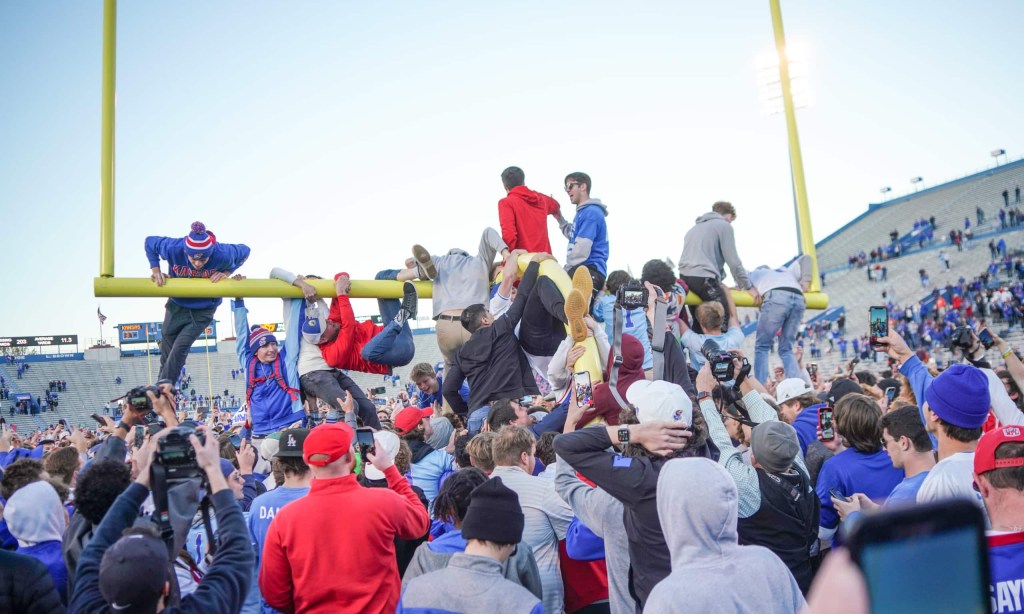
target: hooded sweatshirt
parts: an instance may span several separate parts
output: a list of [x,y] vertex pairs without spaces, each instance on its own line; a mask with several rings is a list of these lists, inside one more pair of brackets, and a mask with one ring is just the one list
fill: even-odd
[[[145,251],[150,267],[159,267],[161,258],[168,262],[168,278],[208,278],[216,272],[232,273],[244,264],[250,254],[250,248],[243,244],[216,243],[207,262],[201,270],[194,270],[184,250],[185,237],[174,238],[151,236],[145,239]],[[222,298],[169,298],[170,301],[189,309],[206,309],[215,308],[221,304]]]
[[718,213],[710,212],[697,218],[695,225],[685,234],[683,250],[679,260],[679,272],[682,277],[714,278],[721,281],[724,277],[724,266],[728,264],[736,284],[742,289],[747,289],[751,285],[746,271],[741,262],[736,248],[734,232],[730,223]]
[[729,613],[737,612],[794,613],[806,605],[797,583],[781,560],[768,549],[758,546],[739,546],[737,533],[738,493],[735,483],[726,470],[713,461],[701,458],[669,460],[662,468],[657,483],[657,505],[660,522],[670,552],[672,572],[654,587],[646,604],[646,611],[664,613],[676,612]]
[[524,186],[517,186],[508,192],[507,196],[499,201],[498,208],[502,238],[510,250],[523,249],[532,253],[552,253],[547,231],[546,217],[560,215],[560,204],[552,198],[534,191]]
[[566,269],[579,265],[593,267],[603,275],[607,275],[607,262],[609,254],[609,245],[605,218],[608,214],[607,207],[598,199],[590,199],[578,206],[575,217],[571,225],[564,228],[563,231],[569,240],[567,251]]
[[12,534],[18,541],[17,553],[31,556],[46,565],[63,603],[67,603],[67,571],[61,551],[61,539],[67,524],[66,512],[54,488],[47,482],[39,481],[31,483],[15,492],[8,501],[4,511],[4,517]]

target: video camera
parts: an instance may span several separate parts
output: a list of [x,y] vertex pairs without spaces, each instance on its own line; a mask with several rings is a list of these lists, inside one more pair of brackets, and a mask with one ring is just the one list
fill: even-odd
[[641,281],[632,279],[620,286],[616,294],[616,302],[623,310],[631,310],[646,307],[649,299],[649,293],[647,289]]
[[183,424],[174,428],[158,441],[158,447],[153,460],[153,464],[163,467],[166,484],[171,485],[194,478],[203,476],[203,471],[198,467],[195,451],[189,439],[189,435],[196,434],[201,444],[205,444],[205,433],[197,430],[192,426]]
[[965,352],[969,350],[972,344],[972,329],[968,326],[958,326],[951,334],[949,344],[950,352],[959,349]]

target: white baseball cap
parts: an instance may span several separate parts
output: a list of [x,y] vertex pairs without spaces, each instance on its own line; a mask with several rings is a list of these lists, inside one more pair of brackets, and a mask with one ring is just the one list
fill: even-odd
[[641,380],[634,383],[628,388],[626,396],[627,400],[636,410],[638,420],[642,424],[659,421],[682,422],[688,425],[692,424],[692,402],[682,388],[676,384],[660,380],[656,381]]
[[[375,453],[378,454],[382,451],[386,452],[393,462],[396,457],[400,447],[400,439],[395,433],[388,431],[378,431],[374,433],[375,447]],[[365,475],[367,479],[374,480],[380,480],[385,479],[385,475],[379,470],[367,461],[365,465]]]
[[797,378],[788,378],[779,383],[776,389],[776,402],[780,405],[802,395],[815,392],[803,379]]

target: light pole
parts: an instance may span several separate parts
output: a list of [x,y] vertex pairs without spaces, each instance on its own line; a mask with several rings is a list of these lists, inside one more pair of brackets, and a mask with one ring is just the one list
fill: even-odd
[[919,188],[919,184],[924,180],[921,176],[917,176],[910,179],[910,183],[914,185],[914,192],[917,192]]
[[990,154],[994,159],[996,168],[998,165],[998,160],[1001,155],[1004,159],[1004,164],[1006,161],[1006,153],[1005,149],[999,149],[991,150]]
[[[881,194],[885,195],[891,192],[892,188],[890,186],[886,186],[881,188],[879,190]],[[887,196],[886,199],[888,198]]]

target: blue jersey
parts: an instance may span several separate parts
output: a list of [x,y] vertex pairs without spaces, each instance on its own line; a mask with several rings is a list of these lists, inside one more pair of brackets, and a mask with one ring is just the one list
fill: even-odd
[[[632,310],[623,310],[623,334],[629,334],[640,342],[644,350],[644,359],[642,367],[645,370],[653,368],[653,360],[651,344],[648,334],[648,320],[642,307]],[[615,296],[608,294],[603,294],[598,300],[596,308],[594,312],[595,318],[603,323],[610,343],[614,343],[613,332],[614,320]]]
[[[418,405],[421,408],[433,407],[434,402],[443,405],[444,401],[442,394],[443,386],[443,381],[442,376],[437,376],[438,387],[437,392],[430,394],[421,392]],[[465,403],[469,403],[469,388],[468,383],[465,379],[461,385],[459,391],[459,395]]]
[[[258,571],[267,532],[272,521],[279,511],[288,504],[307,495],[309,487],[288,488],[282,486],[258,496],[253,501],[248,514],[247,523],[256,558],[256,575],[258,579]],[[263,614],[271,614],[277,612],[261,600]]]
[[990,585],[991,607],[992,613],[1024,613],[1024,532],[1012,533],[988,536],[990,568],[992,585]]

